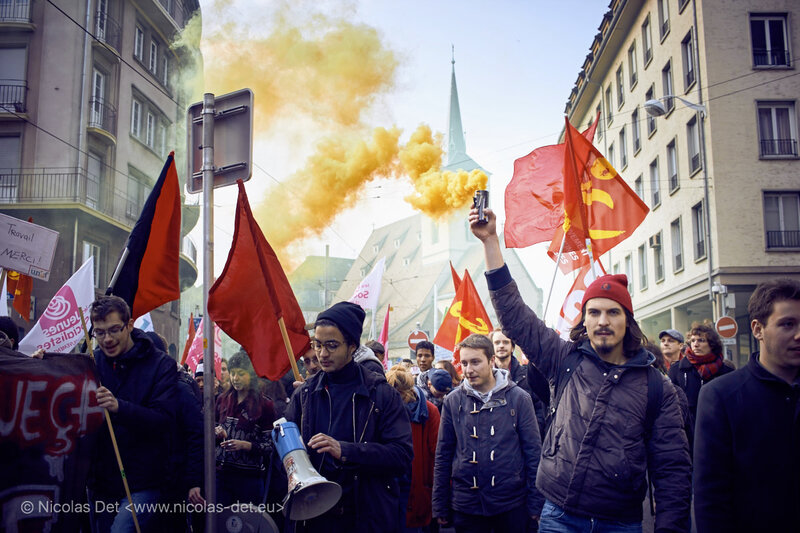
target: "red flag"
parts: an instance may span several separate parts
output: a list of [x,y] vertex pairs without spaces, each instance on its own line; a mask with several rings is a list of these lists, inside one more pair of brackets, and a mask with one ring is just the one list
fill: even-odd
[[13,300],[13,307],[21,316],[27,322],[29,322],[31,307],[31,298],[33,278],[15,271],[8,271],[7,278],[7,292],[12,294]]
[[249,355],[258,374],[271,380],[278,380],[289,370],[290,365],[278,320],[283,317],[295,361],[310,348],[310,339],[305,329],[305,319],[277,257],[253,217],[243,183],[238,179],[239,192],[233,241],[224,270],[209,291],[208,304],[208,313],[221,329],[242,346]]
[[[486,335],[493,329],[488,314],[485,309],[468,271],[465,271],[462,281],[450,307],[434,339],[433,343],[451,352],[455,351],[455,346],[470,334],[475,333]],[[460,359],[457,352],[454,355],[454,364],[458,364]]]
[[181,365],[185,364],[191,346],[196,333],[196,330],[194,322],[193,313],[190,313],[188,329],[188,334],[187,338],[180,363]]
[[565,157],[563,166],[564,184],[564,223],[555,230],[548,253],[555,261],[565,233],[566,237],[559,267],[566,273],[589,263],[589,257],[585,239],[590,237],[594,258],[599,257],[627,238],[643,221],[649,209],[633,190],[629,187],[597,149],[574,129],[566,119]]
[[448,263],[450,264],[451,274],[453,282],[455,293],[456,291],[457,293],[461,283],[461,278],[459,277],[452,264],[452,260]]
[[378,340],[384,347],[384,358],[382,362],[384,367],[384,368],[388,370],[388,362],[389,364],[388,355],[389,355],[388,344],[389,316],[391,309],[392,311],[391,305],[388,305],[383,325]]
[[[537,148],[529,154],[515,161],[513,177],[505,192],[506,221],[504,228],[504,239],[506,248],[522,248],[551,239],[554,231],[563,223],[563,170],[565,143]],[[591,142],[599,119],[599,113],[594,123],[581,134]]]
[[106,294],[114,294],[124,299],[130,307],[134,319],[164,304],[180,298],[179,263],[181,219],[180,189],[174,159],[174,152],[171,152],[156,182],[128,239],[126,246],[128,254],[115,285],[108,288]]

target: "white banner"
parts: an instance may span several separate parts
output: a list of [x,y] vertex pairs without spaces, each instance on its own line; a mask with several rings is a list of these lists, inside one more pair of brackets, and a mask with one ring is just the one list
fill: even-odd
[[6,280],[7,276],[7,272],[4,269],[2,277],[2,287],[0,287],[2,297],[0,303],[0,316],[9,316],[7,301],[8,298],[7,293],[7,284]]
[[94,289],[94,270],[93,257],[90,256],[77,272],[72,275],[53,297],[42,315],[31,330],[20,343],[19,351],[29,355],[39,349],[43,349],[47,352],[67,353],[81,341],[85,338],[79,313],[78,308],[82,309],[89,328],[89,307],[95,298]]
[[590,269],[590,265],[586,265],[580,269],[576,278],[563,304],[555,329],[563,339],[569,340],[570,330],[580,321],[581,313],[581,303],[586,290],[591,283],[600,276],[605,275],[605,272],[598,258],[594,263],[594,269]]
[[0,214],[0,266],[12,270],[43,280],[48,281],[59,233],[48,228],[12,217],[4,214]]
[[155,331],[150,313],[149,312],[137,318],[134,322],[134,327],[138,328],[145,332],[153,332]]
[[360,305],[364,310],[373,310],[373,316],[378,305],[381,288],[382,278],[385,268],[385,257],[379,260],[371,271],[358,286],[351,297],[348,301]]

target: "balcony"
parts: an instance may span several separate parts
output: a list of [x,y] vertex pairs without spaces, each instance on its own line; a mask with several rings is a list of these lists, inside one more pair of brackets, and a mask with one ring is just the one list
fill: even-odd
[[760,48],[753,48],[753,58],[754,66],[759,67],[781,66],[780,67],[790,66],[790,54],[788,50],[772,50]]
[[760,141],[760,153],[761,157],[794,157],[798,156],[798,152],[797,141],[794,139],[768,139]]
[[90,98],[90,112],[87,127],[105,131],[113,137],[116,137],[116,132],[117,112],[115,107],[108,103],[102,98]]
[[26,80],[22,80],[0,79],[0,112],[13,113],[27,113],[26,102],[27,84]]
[[791,249],[800,248],[800,231],[766,231],[767,245],[767,249],[793,248]]
[[118,52],[121,51],[121,28],[117,21],[110,17],[107,12],[101,11],[97,11],[94,20],[94,26],[95,36],[100,42],[104,43]]
[[158,2],[175,22],[179,28],[183,28],[191,17],[194,11],[194,10],[186,5],[191,2],[184,0],[158,0]]
[[31,2],[27,0],[11,0],[9,1],[0,2],[0,23],[31,23],[32,21],[30,13],[31,11]]
[[181,290],[184,290],[194,285],[197,280],[198,275],[197,262],[197,248],[189,237],[183,237],[181,242],[180,269],[180,278]]

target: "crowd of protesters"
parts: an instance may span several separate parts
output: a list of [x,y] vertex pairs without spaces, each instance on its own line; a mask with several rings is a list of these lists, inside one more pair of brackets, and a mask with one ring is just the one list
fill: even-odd
[[[501,327],[487,335],[471,334],[458,344],[459,362],[435,357],[436,347],[426,340],[418,343],[413,357],[386,368],[385,347],[374,341],[361,342],[365,312],[357,305],[342,301],[319,313],[311,332],[311,349],[301,357],[304,379],[265,380],[256,374],[249,355],[242,350],[222,360],[222,371],[213,384],[205,380],[203,362],[190,374],[166,355],[162,338],[134,328],[127,303],[112,295],[93,302],[90,315],[99,383],[95,401],[110,414],[133,502],[204,503],[202,387],[214,386],[216,500],[225,507],[235,503],[274,504],[267,511],[281,530],[316,532],[436,532],[449,527],[458,532],[643,532],[643,520],[657,532],[800,532],[800,282],[781,278],[758,285],[749,302],[752,333],[759,347],[744,367],[735,371],[713,326],[696,322],[685,334],[672,328],[660,331],[657,344],[648,341],[635,318],[625,275],[604,275],[593,282],[582,297],[580,321],[565,341],[525,304],[502,256],[493,212],[486,210],[489,223],[478,224],[475,209],[470,214],[471,231],[484,245],[488,291]],[[280,416],[297,425],[313,469],[342,488],[341,498],[330,509],[308,520],[285,520],[281,511],[287,491],[287,477],[270,430]],[[102,429],[93,456],[87,490],[88,502],[115,502],[90,516],[92,532],[135,530],[109,432]],[[202,531],[204,513],[175,512],[164,515],[139,511],[136,518],[142,531]],[[18,339],[13,322],[0,317],[0,350],[15,350]]]

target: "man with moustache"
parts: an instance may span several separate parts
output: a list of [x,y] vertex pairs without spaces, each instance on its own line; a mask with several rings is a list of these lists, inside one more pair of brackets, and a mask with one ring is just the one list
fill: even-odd
[[348,302],[340,302],[318,314],[313,343],[322,371],[312,376],[295,391],[285,415],[287,419],[298,424],[312,464],[320,474],[343,487],[342,497],[331,510],[316,518],[296,523],[297,531],[318,532],[399,532],[399,478],[410,468],[413,452],[410,420],[399,393],[388,383],[382,373],[373,372],[355,362],[353,355],[359,347],[365,313],[361,306]]
[[[136,506],[136,516],[142,531],[162,531],[164,517],[158,517],[143,504],[165,502],[169,464],[169,443],[176,419],[177,391],[177,368],[175,362],[155,346],[146,333],[134,328],[129,307],[123,299],[116,296],[104,296],[92,303],[90,310],[92,333],[98,345],[94,352],[100,385],[96,391],[97,405],[109,412],[133,501]],[[134,531],[134,525],[108,429],[100,432],[88,482],[94,531]]]
[[670,369],[671,365],[678,362],[683,356],[682,351],[684,340],[683,334],[674,329],[669,329],[659,332],[659,338],[661,351],[665,360],[666,371]]
[[650,366],[655,358],[644,349],[645,338],[634,318],[625,275],[606,275],[595,280],[584,292],[581,321],[571,330],[570,341],[563,340],[525,305],[504,261],[496,231],[496,217],[490,209],[484,210],[489,223],[479,223],[477,209],[471,209],[469,216],[471,231],[484,245],[487,281],[493,306],[505,333],[516,342],[542,373],[556,384],[556,410],[544,440],[536,485],[546,499],[540,521],[540,533],[587,531],[641,532],[647,472],[655,487],[656,531],[688,531],[691,485],[691,465],[688,446],[674,389],[671,384]]

